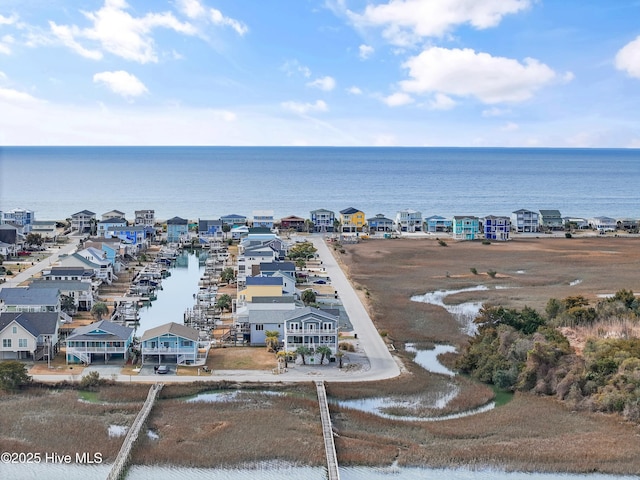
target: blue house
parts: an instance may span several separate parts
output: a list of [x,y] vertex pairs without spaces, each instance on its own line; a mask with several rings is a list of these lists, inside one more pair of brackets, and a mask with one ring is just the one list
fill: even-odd
[[120,217],[112,217],[99,221],[97,227],[97,235],[100,237],[105,237],[109,236],[108,231],[115,227],[118,228],[127,227],[127,222],[124,218]]
[[375,216],[367,219],[367,223],[369,227],[369,233],[378,232],[389,232],[393,231],[394,227],[394,220],[387,218],[382,214],[378,214]]
[[478,238],[480,230],[479,223],[479,218],[474,216],[454,216],[453,227],[453,238],[461,240],[473,240]]
[[329,210],[323,209],[317,209],[310,212],[310,219],[314,226],[314,232],[333,232],[336,218],[334,212]]
[[197,330],[174,322],[171,322],[148,330],[144,333],[141,339],[141,351],[143,364],[147,361],[152,361],[159,364],[165,363],[184,364],[194,364],[198,359],[198,344],[199,334]]
[[187,240],[188,232],[188,220],[178,217],[173,217],[167,221],[167,243],[179,243]]
[[444,217],[436,215],[434,215],[425,219],[427,232],[435,233],[440,232],[448,232],[452,230],[453,225],[453,221]]
[[492,215],[484,217],[483,223],[484,235],[486,240],[507,241],[510,239],[511,222],[509,217],[503,216],[495,216]]
[[105,320],[102,320],[89,325],[76,328],[67,338],[66,357],[67,363],[83,363],[88,365],[95,361],[100,360],[107,362],[115,360],[125,362],[128,358],[131,344],[133,340],[134,329]]
[[246,225],[247,221],[247,217],[242,215],[236,214],[228,214],[230,215],[220,216],[220,220],[224,224],[232,226],[239,226]]
[[208,220],[198,219],[198,234],[201,239],[223,239],[223,220]]
[[[128,226],[119,226],[109,227],[107,233],[106,237],[111,238],[118,238],[126,244],[131,245],[138,249],[146,248],[147,244],[147,236],[149,227],[139,226]],[[152,232],[153,228],[151,228]]]

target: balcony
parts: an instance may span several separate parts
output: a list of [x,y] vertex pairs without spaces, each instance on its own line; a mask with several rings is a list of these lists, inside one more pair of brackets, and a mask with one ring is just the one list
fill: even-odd
[[94,354],[113,353],[117,353],[121,354],[125,352],[127,348],[123,346],[121,347],[101,347],[97,346],[91,347],[72,347],[66,346],[66,354],[85,354],[89,353]]
[[197,351],[196,345],[191,347],[142,347],[142,353],[146,355],[173,354],[192,354]]
[[337,335],[339,330],[335,329],[286,329],[285,335],[294,335],[298,336],[303,335],[323,335],[321,336]]

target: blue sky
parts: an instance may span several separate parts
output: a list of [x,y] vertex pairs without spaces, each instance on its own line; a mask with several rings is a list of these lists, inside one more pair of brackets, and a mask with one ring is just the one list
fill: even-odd
[[242,0],[82,0],[4,0],[0,5],[0,145],[240,145],[625,147],[640,148],[640,0],[286,0],[268,1]]

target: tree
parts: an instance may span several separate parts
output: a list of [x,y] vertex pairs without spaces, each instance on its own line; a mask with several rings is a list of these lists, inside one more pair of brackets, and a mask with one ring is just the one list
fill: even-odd
[[276,330],[266,330],[265,333],[266,338],[265,341],[267,348],[268,352],[276,352],[279,347],[279,338],[280,332]]
[[314,230],[315,226],[315,224],[310,219],[306,219],[304,223],[305,225],[305,231],[308,233],[312,232]]
[[325,358],[329,358],[331,356],[332,352],[331,348],[325,345],[323,345],[316,348],[316,352],[321,354],[320,365],[322,365],[324,361]]
[[39,247],[44,243],[44,240],[41,234],[37,233],[28,233],[26,237],[26,243],[31,246],[35,245]]
[[102,317],[108,315],[109,311],[108,307],[107,307],[106,303],[102,302],[96,302],[93,306],[91,310],[91,314],[95,317],[97,321],[101,321]]
[[224,294],[217,298],[216,304],[221,310],[222,311],[226,310],[230,310],[232,305],[232,300],[229,294]]
[[344,352],[340,350],[338,350],[335,355],[338,359],[338,363],[339,363],[338,367],[341,368],[343,367],[343,362]]
[[70,315],[75,314],[77,310],[75,302],[73,297],[63,294],[60,296],[61,310]]
[[306,306],[307,304],[307,306],[316,302],[316,296],[315,292],[311,289],[308,289],[303,291],[301,295],[301,299]]
[[297,243],[289,249],[288,255],[291,260],[295,260],[301,258],[306,260],[306,259],[314,257],[317,251],[311,242],[300,242],[302,243]]
[[221,275],[221,279],[223,282],[230,283],[236,278],[235,272],[233,268],[231,267],[227,267],[222,271]]
[[301,357],[303,365],[306,365],[306,356],[311,354],[311,350],[308,347],[304,346],[300,346],[296,349],[296,353]]
[[0,389],[9,391],[10,390],[15,390],[31,382],[31,377],[29,376],[25,365],[18,361],[12,360],[8,361],[0,362]]

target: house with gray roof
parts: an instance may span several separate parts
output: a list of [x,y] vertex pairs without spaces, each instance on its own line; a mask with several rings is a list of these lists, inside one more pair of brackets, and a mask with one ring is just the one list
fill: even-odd
[[540,210],[539,223],[540,229],[545,230],[562,230],[564,226],[563,220],[559,210]]
[[6,288],[0,289],[0,312],[51,312],[60,313],[59,289],[55,288],[40,288],[22,287]]
[[144,333],[141,339],[141,351],[143,364],[148,361],[159,364],[165,363],[182,364],[194,364],[198,359],[198,348],[199,332],[195,329],[173,322],[171,322],[148,330]]
[[167,229],[167,243],[179,243],[187,241],[188,237],[188,220],[177,216],[170,219],[166,221]]
[[512,212],[510,218],[513,229],[518,233],[533,233],[539,231],[539,214],[536,212],[528,210],[523,208]]
[[384,216],[383,214],[379,213],[374,216],[367,219],[367,223],[369,226],[369,233],[378,232],[390,232],[394,230],[394,221]]
[[110,228],[115,227],[127,227],[127,222],[124,218],[120,217],[110,217],[97,222],[97,235],[100,237],[107,237],[107,232]]
[[334,226],[336,221],[335,212],[325,209],[318,209],[310,211],[310,219],[314,226],[314,232],[334,232]]
[[59,319],[57,313],[53,312],[2,312],[0,316],[0,360],[16,359],[44,360],[48,356],[53,357],[58,350],[58,339]]
[[91,282],[76,280],[54,280],[38,279],[31,282],[29,288],[53,288],[58,290],[60,295],[63,295],[73,299],[75,307],[77,311],[90,311],[94,304],[94,290]]
[[125,362],[129,356],[133,339],[134,329],[105,320],[101,320],[86,326],[76,328],[66,339],[66,357],[67,363],[83,363],[87,365],[97,361],[102,361],[106,364],[110,361],[120,361]]
[[338,324],[339,318],[319,309],[311,307],[305,307],[296,309],[288,313],[284,319],[284,349],[287,351],[295,351],[298,347],[303,346],[308,347],[313,353],[320,346],[325,346],[329,347],[334,355],[338,350]]
[[86,210],[81,211],[71,215],[71,229],[79,232],[80,233],[90,233],[92,225],[96,222],[96,213]]
[[249,342],[252,345],[266,345],[266,337],[265,332],[270,330],[279,332],[279,337],[282,341],[284,334],[284,316],[296,309],[297,305],[294,296],[265,296],[259,297],[257,296],[252,298],[252,302],[241,305],[237,310],[235,317],[235,322],[244,335],[244,340]]

